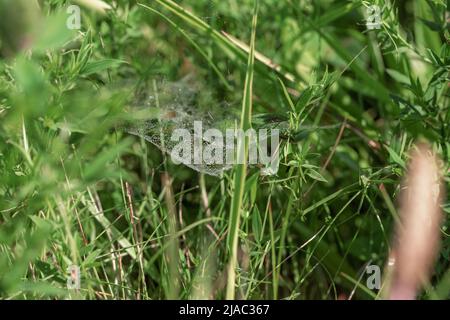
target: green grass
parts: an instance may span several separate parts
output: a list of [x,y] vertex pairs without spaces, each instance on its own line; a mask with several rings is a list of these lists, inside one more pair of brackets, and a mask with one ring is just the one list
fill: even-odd
[[[352,299],[376,299],[379,292],[367,289],[363,269],[369,261],[383,268],[390,247],[400,184],[408,159],[407,149],[417,140],[427,139],[441,156],[446,189],[450,184],[450,134],[449,85],[450,57],[447,1],[361,1],[193,0],[115,1],[112,9],[103,14],[82,6],[81,29],[73,31],[65,28],[69,1],[0,0],[0,299],[38,299],[61,298],[104,299],[335,299],[353,294]],[[256,166],[238,165],[220,177],[208,176],[172,162],[170,157],[145,139],[125,132],[123,122],[136,120],[141,115],[132,111],[138,92],[152,92],[159,110],[169,108],[164,82],[177,84],[183,98],[192,90],[198,92],[193,98],[200,113],[241,115],[236,125],[244,129],[266,127],[281,119],[287,126],[283,133],[278,174],[264,177]],[[450,244],[448,219],[441,228],[442,245],[430,283],[420,294],[420,299],[449,299]],[[374,2],[383,8],[381,30],[366,30],[366,7]],[[66,289],[67,267],[79,264],[82,276],[80,290]],[[443,209],[448,218],[450,202],[446,200]],[[248,154],[248,140],[242,151]]]
[[[249,146],[249,139],[247,136],[242,143],[237,145],[237,159],[244,159],[244,163],[236,165],[235,174],[233,178],[234,182],[233,195],[231,199],[228,238],[227,244],[230,251],[229,268],[228,266],[226,297],[229,301],[235,299],[235,283],[237,262],[240,221],[240,217],[242,213],[242,205],[246,180],[248,152]],[[240,128],[245,131],[251,128],[252,115],[253,93],[254,61],[255,40],[257,23],[258,1],[256,0],[252,26],[252,31],[249,56],[247,66],[243,97],[241,116],[241,123]]]

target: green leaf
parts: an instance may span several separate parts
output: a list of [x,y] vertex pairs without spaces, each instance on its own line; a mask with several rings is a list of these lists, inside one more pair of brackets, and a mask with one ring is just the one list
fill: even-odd
[[80,73],[85,76],[100,72],[108,69],[115,68],[124,63],[126,63],[126,61],[114,59],[105,59],[101,60],[92,62],[88,62],[83,68]]
[[409,85],[411,84],[410,79],[409,77],[393,69],[388,69],[387,67],[386,71],[393,79],[401,83],[407,84]]
[[401,159],[400,155],[399,155],[391,148],[387,146],[385,146],[385,147],[389,153],[391,160],[405,169],[406,167],[405,162]]
[[315,180],[323,182],[327,182],[327,180],[318,172],[312,169],[309,169],[306,173],[308,176]]
[[262,231],[262,222],[259,210],[257,206],[255,206],[253,211],[252,214],[252,228],[254,235],[255,240],[258,241],[261,239]]

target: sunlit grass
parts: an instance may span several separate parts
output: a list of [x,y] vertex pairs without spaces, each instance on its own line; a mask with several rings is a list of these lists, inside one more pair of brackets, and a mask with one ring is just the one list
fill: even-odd
[[[428,140],[441,159],[440,167],[447,190],[449,183],[450,136],[449,85],[450,57],[447,9],[445,1],[375,2],[382,8],[380,29],[366,30],[368,1],[258,1],[170,1],[53,1],[0,0],[0,299],[67,298],[106,299],[343,299],[377,299],[381,293],[366,287],[364,267],[369,263],[384,267],[392,244],[392,234],[396,220],[400,186],[409,158],[408,151],[415,141]],[[134,112],[136,106],[171,110],[187,101],[161,98],[166,88],[190,89],[189,97],[205,116],[241,114],[240,121],[223,121],[245,129],[283,125],[279,170],[274,176],[262,176],[258,167],[238,165],[218,178],[173,163],[168,155],[139,135],[131,135],[123,128],[126,122],[136,123],[144,114]],[[418,294],[421,299],[447,299],[450,291],[448,219],[444,219],[440,234],[442,245],[429,284]],[[66,25],[68,4],[81,4],[81,30],[69,30]],[[68,266],[81,266],[81,289],[67,290]],[[448,218],[450,203],[446,199],[442,209]],[[241,151],[248,153],[247,143]]]

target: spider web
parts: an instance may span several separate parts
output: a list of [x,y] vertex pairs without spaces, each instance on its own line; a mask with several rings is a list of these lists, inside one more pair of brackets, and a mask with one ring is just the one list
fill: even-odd
[[207,93],[203,95],[200,94],[199,86],[188,77],[177,82],[161,81],[154,81],[152,84],[138,90],[130,111],[143,117],[125,125],[124,130],[129,133],[141,137],[150,142],[165,153],[171,155],[172,159],[177,161],[199,172],[214,176],[220,176],[223,172],[232,168],[232,164],[207,164],[202,156],[201,163],[195,164],[191,161],[187,161],[184,157],[179,156],[171,152],[179,142],[171,139],[174,129],[187,129],[191,135],[191,159],[194,159],[194,140],[198,138],[202,145],[202,151],[208,146],[212,148],[222,148],[224,155],[226,146],[222,143],[219,144],[215,141],[208,141],[198,135],[194,129],[194,121],[202,121],[202,131],[210,129],[219,129],[225,137],[225,128],[234,128],[238,119],[233,113],[231,105],[224,103],[215,103]]

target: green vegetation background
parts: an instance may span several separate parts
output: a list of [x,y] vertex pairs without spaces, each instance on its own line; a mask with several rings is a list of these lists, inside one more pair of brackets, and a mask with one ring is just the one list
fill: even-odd
[[[416,139],[427,139],[441,156],[447,190],[450,182],[449,39],[448,2],[441,0],[399,1],[259,0],[253,69],[251,64],[253,0],[201,1],[197,0],[171,1],[113,1],[112,8],[105,13],[81,6],[81,30],[73,31],[66,29],[68,0],[37,1],[41,10],[35,10],[34,1],[0,0],[0,299],[65,298],[107,299],[225,298],[227,284],[238,298],[267,299],[277,298],[296,299],[377,298],[378,292],[366,288],[365,264],[384,266],[389,248],[397,198],[409,148]],[[167,81],[181,83],[183,88],[196,88],[199,108],[222,108],[225,100],[233,114],[251,110],[253,126],[263,126],[275,119],[284,119],[290,125],[282,144],[280,171],[274,176],[261,176],[258,168],[238,168],[217,179],[172,163],[153,145],[120,129],[120,124],[137,116],[129,111],[136,92]],[[450,287],[448,219],[441,230],[442,246],[431,283],[420,295],[423,299],[449,298]],[[81,266],[81,290],[66,289],[67,267],[74,264]],[[366,30],[367,7],[374,3],[381,8],[381,29]],[[238,260],[234,282],[227,267],[233,256]],[[228,234],[229,230],[236,231],[237,243]],[[450,205],[448,200],[443,208],[448,218]],[[241,205],[233,211],[232,200]]]

